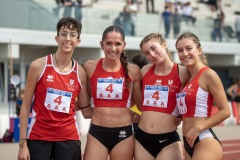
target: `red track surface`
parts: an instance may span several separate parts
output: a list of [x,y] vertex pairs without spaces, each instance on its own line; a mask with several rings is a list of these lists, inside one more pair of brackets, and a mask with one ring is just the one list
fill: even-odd
[[236,140],[223,140],[221,141],[223,149],[223,160],[240,160],[240,140],[238,139]]

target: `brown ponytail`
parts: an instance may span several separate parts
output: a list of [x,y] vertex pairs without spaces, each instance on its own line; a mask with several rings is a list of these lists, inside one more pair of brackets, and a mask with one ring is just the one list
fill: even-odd
[[121,53],[120,60],[124,68],[126,79],[126,83],[129,90],[130,88],[130,81],[128,73],[128,64],[126,54],[126,52],[124,51]]

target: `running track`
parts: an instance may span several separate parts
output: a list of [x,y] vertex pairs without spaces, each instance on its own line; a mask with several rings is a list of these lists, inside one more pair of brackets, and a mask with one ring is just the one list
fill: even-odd
[[221,141],[223,149],[223,160],[240,160],[240,139],[236,139],[238,140],[223,140]]

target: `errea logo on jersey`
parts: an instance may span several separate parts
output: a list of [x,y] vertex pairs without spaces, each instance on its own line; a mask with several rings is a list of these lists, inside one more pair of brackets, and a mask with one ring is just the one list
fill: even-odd
[[[157,81],[156,79],[155,85],[160,85],[161,87],[162,83],[161,85],[162,81],[163,80],[158,79]],[[172,85],[173,84],[173,80],[168,80],[168,85]]]
[[125,130],[121,130],[119,133],[119,138],[126,138],[126,131]]
[[192,87],[192,84],[189,84],[188,89]]
[[51,82],[53,82],[53,76],[52,75],[48,75],[46,81]]
[[162,81],[163,80],[156,80],[155,85],[161,85]]

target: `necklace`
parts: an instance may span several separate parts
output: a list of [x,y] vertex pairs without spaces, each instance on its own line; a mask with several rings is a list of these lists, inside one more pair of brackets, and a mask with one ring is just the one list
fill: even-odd
[[60,67],[56,58],[56,52],[55,54],[55,60],[57,65],[60,70],[61,74],[62,72],[62,70],[71,62],[72,58],[70,59],[68,63],[67,63],[62,67]]

